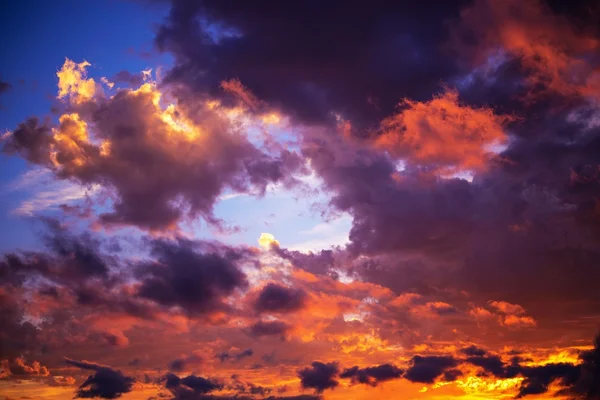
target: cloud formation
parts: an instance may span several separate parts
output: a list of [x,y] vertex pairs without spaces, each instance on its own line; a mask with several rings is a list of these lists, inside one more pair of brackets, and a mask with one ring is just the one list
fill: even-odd
[[285,150],[272,154],[252,143],[232,116],[243,111],[228,109],[209,99],[172,102],[160,91],[155,82],[147,82],[134,89],[119,89],[113,96],[104,95],[92,78],[86,78],[87,62],[76,64],[68,59],[59,74],[59,97],[68,99],[65,105],[68,111],[60,116],[58,125],[52,127],[33,118],[23,123],[12,133],[3,147],[3,152],[20,154],[29,161],[50,168],[58,178],[72,180],[84,186],[98,184],[110,193],[113,201],[113,210],[100,216],[101,222],[109,224],[129,224],[151,230],[171,228],[184,217],[202,217],[210,223],[218,224],[213,214],[213,207],[218,197],[226,188],[238,192],[263,192],[269,183],[291,183],[295,180],[291,175],[303,165],[296,153]]
[[[121,397],[254,400],[364,398],[482,398],[551,396],[562,399],[599,397],[598,342],[589,343],[599,326],[600,205],[599,14],[584,2],[473,0],[406,4],[375,0],[367,5],[339,1],[286,3],[264,0],[254,4],[236,0],[167,1],[169,12],[157,25],[153,44],[171,60],[136,73],[118,67],[99,77],[103,60],[66,60],[57,73],[58,90],[51,116],[30,116],[2,136],[2,153],[24,159],[53,183],[75,188],[77,194],[34,192],[27,216],[40,234],[37,243],[7,252],[0,257],[0,392],[46,390],[67,397]],[[307,231],[324,237],[317,252],[294,246]],[[247,232],[227,218],[241,215],[250,221]],[[349,220],[350,230],[339,235],[331,226]],[[303,207],[300,224],[290,202]]]
[[321,393],[327,389],[332,389],[338,386],[338,382],[335,378],[339,371],[338,363],[324,363],[317,361],[315,361],[308,367],[299,370],[298,375],[301,380],[301,384],[303,388],[313,388],[317,393]]
[[82,369],[94,371],[79,387],[76,393],[76,398],[94,398],[98,397],[108,399],[112,399],[120,397],[125,393],[131,392],[134,381],[134,378],[126,376],[119,371],[109,367],[85,361],[77,361],[66,358],[65,362],[69,365]]

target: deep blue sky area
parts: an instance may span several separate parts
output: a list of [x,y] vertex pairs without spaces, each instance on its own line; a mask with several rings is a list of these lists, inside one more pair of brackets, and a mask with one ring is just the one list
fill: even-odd
[[[86,60],[91,63],[90,74],[109,77],[122,70],[137,72],[148,67],[167,62],[168,58],[153,50],[154,27],[168,10],[160,5],[134,1],[64,0],[58,2],[41,0],[25,2],[17,0],[3,2],[0,17],[0,81],[7,82],[13,87],[0,95],[0,132],[11,130],[27,117],[49,115],[51,104],[57,93],[57,73],[67,57],[76,62]],[[26,170],[26,162],[16,157],[8,157],[2,154],[0,158],[0,245],[0,251],[29,245],[35,240],[31,233],[30,224],[21,218],[10,213],[20,199],[20,194],[7,190],[7,186]]]

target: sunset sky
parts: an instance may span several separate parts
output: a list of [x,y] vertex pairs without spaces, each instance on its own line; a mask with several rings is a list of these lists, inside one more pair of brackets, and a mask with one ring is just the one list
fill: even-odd
[[600,399],[600,4],[596,1],[520,0],[403,1],[157,0],[3,1],[0,8],[0,399],[228,399],[249,400],[514,399]]

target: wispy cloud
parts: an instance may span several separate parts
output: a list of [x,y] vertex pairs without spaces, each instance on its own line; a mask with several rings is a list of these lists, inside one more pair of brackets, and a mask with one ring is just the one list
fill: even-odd
[[65,181],[60,181],[52,178],[50,171],[41,169],[34,169],[26,172],[5,187],[4,192],[16,192],[23,193],[23,197],[17,200],[17,206],[10,212],[15,215],[30,216],[43,211],[56,208],[61,205],[83,199],[97,191],[97,187],[86,188],[71,182]]
[[348,235],[352,220],[349,215],[345,214],[337,218],[328,222],[322,222],[307,230],[298,231],[298,234],[306,239],[288,246],[289,249],[305,252],[313,251],[317,251],[347,244],[349,240]]

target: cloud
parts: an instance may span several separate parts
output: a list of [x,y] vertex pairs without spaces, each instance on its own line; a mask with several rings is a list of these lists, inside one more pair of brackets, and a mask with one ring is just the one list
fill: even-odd
[[183,378],[181,378],[174,374],[170,373],[165,376],[165,387],[172,392],[176,399],[190,398],[192,394],[197,395],[201,395],[209,393],[216,390],[222,389],[223,385],[217,381],[199,376],[193,375],[189,375]]
[[96,94],[96,82],[91,78],[87,78],[86,68],[91,65],[87,60],[80,63],[76,63],[67,58],[60,71],[57,72],[59,93],[58,91],[58,99],[69,97],[72,102],[79,103],[90,100]]
[[262,248],[268,249],[272,246],[279,246],[279,243],[272,234],[268,233],[261,233],[260,238],[259,236],[258,242],[259,246],[264,247]]
[[182,372],[191,365],[196,365],[203,362],[203,358],[199,355],[200,353],[199,351],[192,354],[175,359],[169,363],[169,370],[176,372]]
[[287,150],[271,152],[254,145],[226,109],[214,102],[195,100],[176,102],[163,106],[169,99],[168,94],[159,91],[156,82],[146,82],[136,89],[120,89],[111,98],[94,90],[94,79],[85,79],[84,73],[89,63],[75,64],[67,60],[59,82],[60,97],[69,99],[65,105],[69,111],[59,116],[59,124],[55,126],[46,125],[33,118],[19,125],[3,146],[3,151],[11,154],[18,153],[31,162],[50,169],[57,178],[74,181],[84,186],[100,185],[112,199],[112,211],[101,215],[100,221],[107,224],[129,224],[151,230],[171,228],[184,218],[202,217],[211,224],[220,224],[213,214],[213,205],[226,188],[241,193],[264,193],[267,184],[279,182],[292,185],[294,181],[292,174],[302,167],[302,162],[298,155]]
[[[598,59],[589,56],[600,49],[600,39],[587,29],[580,29],[568,19],[568,15],[558,15],[545,3],[537,0],[524,4],[514,1],[478,0],[461,12],[461,18],[454,31],[457,44],[473,63],[479,64],[492,53],[502,49],[508,56],[518,60],[531,95],[553,92],[566,96],[580,95],[597,99],[600,93],[598,65]],[[585,19],[579,24],[586,26]],[[467,37],[475,39],[468,43]],[[587,16],[593,18],[593,11]]]
[[253,324],[249,329],[249,334],[254,337],[273,336],[280,336],[284,338],[286,334],[290,329],[291,327],[287,324],[281,321],[273,320],[275,321],[262,321],[262,320]]
[[334,378],[338,375],[339,369],[337,363],[324,363],[316,361],[308,367],[298,370],[298,375],[300,378],[302,387],[315,389],[316,393],[321,393],[327,389],[332,389],[338,386],[338,381]]
[[525,310],[520,305],[512,304],[507,302],[501,301],[490,301],[489,304],[497,310],[505,314],[510,314],[521,315],[525,314]]
[[76,393],[76,398],[93,398],[98,397],[108,399],[114,399],[120,397],[124,394],[132,391],[133,384],[136,379],[124,375],[121,371],[116,370],[109,367],[86,361],[78,361],[66,358],[65,362],[69,365],[82,369],[94,371],[79,387]]
[[157,240],[152,243],[152,253],[157,258],[157,262],[140,263],[137,267],[137,274],[141,283],[136,295],[168,307],[178,306],[190,314],[203,314],[222,310],[227,306],[222,302],[224,298],[233,293],[235,289],[247,286],[246,276],[240,269],[238,265],[247,255],[230,248],[207,248],[205,252],[201,252],[193,242],[182,240],[175,242]]
[[473,108],[460,104],[457,91],[447,89],[445,93],[434,98],[428,102],[404,101],[402,111],[382,121],[381,133],[376,140],[376,145],[388,151],[394,156],[409,164],[436,171],[442,174],[451,174],[460,171],[478,171],[485,168],[493,157],[493,146],[503,145],[507,140],[504,125],[513,118],[507,116],[497,115],[489,108]]
[[110,346],[121,347],[127,347],[129,344],[129,339],[121,332],[117,330],[108,330],[102,333],[102,334],[105,339]]
[[471,345],[471,346],[461,349],[461,352],[468,356],[484,356],[487,352],[483,349],[476,347],[478,346]]
[[76,382],[75,378],[71,376],[50,376],[48,380],[48,384],[51,386],[74,386]]
[[147,80],[148,75],[143,72],[137,73],[132,73],[126,70],[122,70],[112,76],[109,80],[110,82],[119,83],[124,83],[133,87],[138,87],[142,85],[145,80]]
[[411,359],[410,366],[406,371],[404,375],[405,378],[412,382],[433,383],[435,379],[441,376],[445,373],[458,365],[457,361],[452,356],[422,356],[416,355]]
[[221,82],[221,88],[227,92],[231,93],[240,99],[245,104],[252,109],[259,107],[259,100],[246,88],[242,84],[238,79],[229,79],[231,80]]
[[367,384],[372,386],[376,386],[381,382],[401,378],[404,372],[403,370],[391,364],[384,364],[372,367],[360,368],[356,366],[346,369],[340,374],[340,378],[350,378],[353,383],[358,383]]
[[262,288],[254,305],[255,309],[260,312],[288,313],[297,311],[305,307],[307,298],[306,294],[303,290],[291,288],[272,283],[268,283],[265,287]]
[[580,372],[580,367],[569,364],[551,364],[543,366],[524,368],[522,374],[525,378],[520,387],[517,398],[521,398],[530,395],[542,394],[548,392],[549,386],[552,382],[559,381],[562,385],[571,386],[575,384],[579,378]]
[[491,301],[488,303],[501,314],[500,321],[502,325],[513,327],[534,327],[538,324],[532,317],[525,315],[526,311],[522,306],[502,301]]
[[[0,360],[9,360],[19,358],[25,352],[38,346],[38,331],[34,325],[29,321],[24,321],[24,313],[23,304],[18,297],[9,291],[2,287],[0,290],[0,327],[0,338],[2,342],[0,349]],[[6,277],[4,266],[0,263],[0,271],[2,271],[2,276]],[[6,372],[6,367],[2,367]]]
[[34,377],[45,377],[51,375],[47,367],[42,365],[38,361],[34,361],[29,364],[22,358],[18,357],[10,360],[1,360],[2,370],[0,373],[0,377],[5,378],[10,377],[20,379]]
[[[294,121],[308,124],[335,123],[334,113],[341,114],[357,126],[367,126],[392,112],[399,99],[417,96],[438,89],[440,80],[455,73],[455,62],[435,45],[444,39],[446,32],[444,26],[438,22],[455,12],[455,5],[445,4],[434,9],[424,6],[413,6],[409,14],[402,5],[375,4],[367,8],[346,4],[344,16],[338,14],[338,5],[333,3],[322,8],[317,17],[310,6],[301,3],[288,8],[271,2],[261,14],[247,5],[233,8],[218,2],[212,2],[199,6],[192,1],[174,2],[169,17],[160,28],[156,37],[157,47],[174,55],[175,63],[165,79],[189,86],[200,92],[219,93],[222,82],[240,82],[259,99],[280,109]],[[236,32],[222,40],[211,40],[215,26],[221,27],[219,31]],[[311,20],[312,29],[308,29],[304,23],[291,21]]]
[[[81,191],[55,195],[43,188],[27,199],[31,213],[57,208],[36,251],[12,251],[0,260],[0,359],[30,367],[38,359],[52,372],[60,372],[57,354],[75,354],[125,368],[120,375],[145,374],[130,390],[141,396],[206,399],[317,398],[329,388],[333,397],[389,396],[391,390],[423,397],[480,396],[597,396],[596,352],[584,340],[597,326],[599,262],[600,134],[597,123],[598,25],[575,4],[486,0],[417,5],[370,3],[368,7],[331,1],[316,12],[310,1],[284,5],[267,0],[262,8],[240,2],[177,0],[157,29],[156,46],[174,57],[166,74],[124,72],[100,80],[88,63],[67,61],[60,72],[56,117],[27,119],[3,138],[3,152],[20,156],[45,173],[57,188],[67,185]],[[273,228],[282,242],[264,233],[255,247],[191,239],[197,235],[222,235],[226,222],[214,215],[245,203],[241,197],[214,210],[215,203],[232,195],[260,197],[273,187],[280,192],[302,184],[302,203],[317,201],[309,211],[325,221]],[[87,363],[94,372],[83,392],[102,385],[103,376]],[[77,203],[85,188],[98,188],[84,206]],[[44,377],[34,377],[23,388],[53,384]],[[195,224],[186,240],[179,231],[187,223]],[[222,240],[239,243],[247,236],[240,234]],[[101,231],[85,231],[90,219]],[[310,177],[301,181],[296,177],[309,171]],[[306,388],[317,395],[298,395]]]
[[245,358],[250,357],[254,355],[254,351],[250,348],[247,349],[234,354],[227,352],[223,352],[216,355],[216,359],[217,358],[222,362],[223,362],[230,359],[237,361],[241,360]]
[[470,357],[467,357],[466,362],[481,368],[487,373],[490,373],[495,376],[500,377],[505,376],[505,367],[504,363],[499,356],[495,355],[488,354],[485,352],[482,353],[481,350],[477,351],[469,351],[465,348],[463,351],[467,350],[466,353]]

